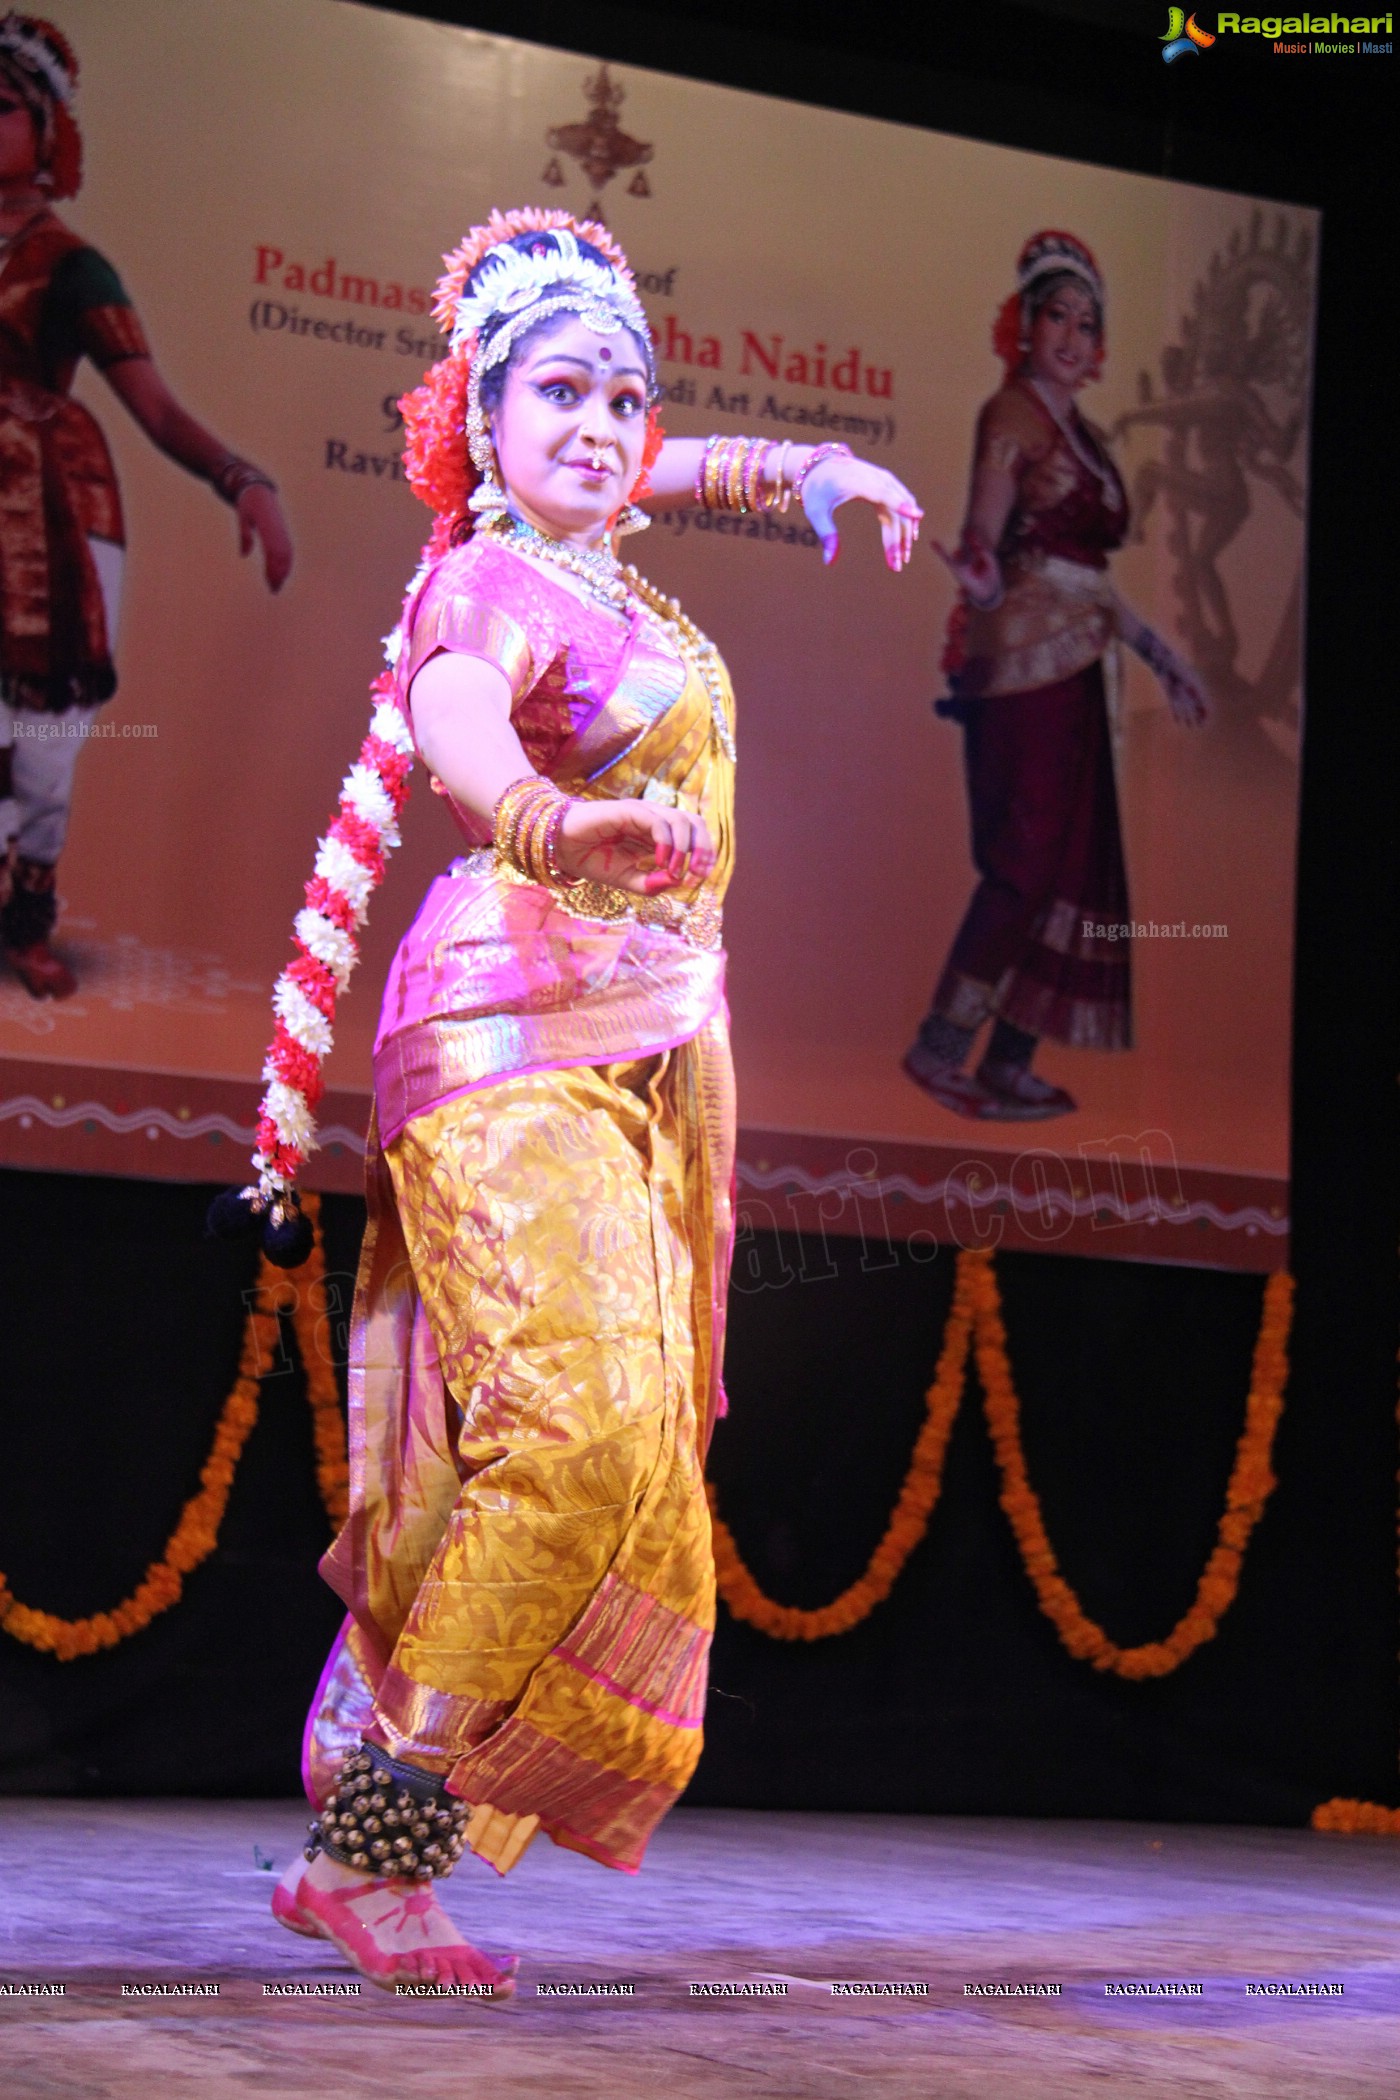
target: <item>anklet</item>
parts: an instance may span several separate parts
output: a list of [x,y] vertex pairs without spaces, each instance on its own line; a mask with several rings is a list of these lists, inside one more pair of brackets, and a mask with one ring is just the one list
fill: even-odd
[[422,1881],[449,1875],[465,1847],[469,1805],[447,1792],[445,1780],[391,1757],[376,1746],[367,1746],[345,1758],[333,1801],[311,1825],[304,1856],[311,1862],[320,1851],[341,1864],[363,1872]]

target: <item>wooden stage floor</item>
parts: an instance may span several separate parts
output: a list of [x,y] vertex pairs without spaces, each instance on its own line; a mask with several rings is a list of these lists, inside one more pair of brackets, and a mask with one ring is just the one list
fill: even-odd
[[[539,1842],[506,1883],[465,1865],[444,1893],[465,1931],[493,1950],[523,1954],[520,1995],[508,2008],[390,1997],[366,1984],[358,1997],[283,1994],[265,1987],[349,1982],[349,1971],[269,1920],[270,1882],[301,1840],[306,1811],[294,1803],[8,1801],[0,1802],[0,2087],[6,2100],[486,2100],[827,2100],[868,2094],[872,2100],[1157,2100],[1393,2100],[1400,2091],[1400,1847],[1391,1842],[1250,1829],[677,1811],[661,1831],[640,1877],[616,1876]],[[833,1995],[833,1982],[926,1985],[927,1995]],[[542,1985],[631,1984],[631,1995],[555,1995]],[[131,1995],[132,1985],[217,1985],[217,1995]],[[766,1985],[764,1993],[692,1995],[691,1984]],[[1200,1993],[1113,1992],[1109,1988],[1201,1985]],[[16,1995],[16,1986],[59,1985],[63,1996]]]

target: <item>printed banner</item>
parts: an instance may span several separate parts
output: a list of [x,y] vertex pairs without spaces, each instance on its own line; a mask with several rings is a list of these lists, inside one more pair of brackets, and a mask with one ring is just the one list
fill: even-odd
[[[555,203],[605,218],[636,266],[661,358],[668,430],[843,440],[898,471],[927,510],[915,564],[889,574],[871,515],[840,511],[841,558],[826,570],[800,512],[755,520],[678,509],[627,549],[726,652],[739,698],[739,867],[725,918],[742,1121],[741,1194],[747,1223],[1272,1268],[1287,1257],[1289,1046],[1315,213],[773,100],[325,0],[62,0],[57,24],[77,52],[85,181],[53,214],[77,239],[25,264],[23,241],[0,257],[0,557],[8,667],[31,632],[107,634],[118,685],[36,710],[5,671],[13,781],[8,951],[44,917],[43,868],[55,868],[48,949],[77,982],[70,997],[41,996],[0,963],[0,1159],[13,1164],[212,1180],[233,1178],[251,1135],[272,980],[429,517],[403,481],[397,399],[440,350],[427,308],[441,253],[496,204]],[[1004,378],[991,336],[1029,235],[1068,230],[1095,254],[1107,292],[1103,371],[1078,399],[1114,458],[1132,513],[1106,574],[1120,598],[1199,674],[1211,707],[1204,727],[1182,726],[1153,670],[1110,639],[1102,652],[1112,730],[1095,755],[1090,711],[1067,741],[1023,690],[944,708],[954,581],[930,543],[958,543],[979,413]],[[935,992],[956,1021],[960,985],[998,979],[1001,950],[968,908],[993,916],[1052,831],[1076,864],[1031,931],[1081,989],[1005,1010],[1045,1021],[1031,1071],[1074,1105],[1043,1121],[968,1119],[920,1089],[902,1067]],[[314,1185],[356,1187],[378,997],[395,942],[457,837],[421,778],[341,1016]],[[161,449],[172,428],[119,381],[137,329],[176,408],[276,481],[296,558],[275,596],[209,484]],[[45,492],[36,445],[78,411],[91,456],[111,455],[107,518],[85,515],[89,562],[51,550],[47,609],[23,597]],[[38,336],[61,272],[77,330],[66,366]],[[1099,879],[1120,848],[1125,885]]]

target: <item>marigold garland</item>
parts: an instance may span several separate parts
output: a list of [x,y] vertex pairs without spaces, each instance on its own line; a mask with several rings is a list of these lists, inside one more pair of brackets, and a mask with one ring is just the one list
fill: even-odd
[[1122,1649],[1085,1613],[1076,1594],[1062,1576],[1044,1524],[1040,1503],[1028,1480],[1020,1429],[1020,1407],[1012,1379],[996,1278],[989,1258],[974,1270],[975,1352],[987,1419],[1002,1476],[1002,1502],[1039,1602],[1071,1655],[1130,1680],[1167,1675],[1213,1635],[1237,1595],[1244,1553],[1275,1482],[1271,1461],[1274,1436],[1283,1405],[1294,1282],[1286,1272],[1270,1276],[1266,1284],[1245,1417],[1214,1547],[1188,1610],[1165,1639]]
[[291,1275],[262,1258],[256,1289],[249,1302],[236,1378],[222,1408],[198,1493],[186,1503],[161,1560],[151,1564],[138,1588],[113,1610],[71,1620],[19,1603],[0,1574],[0,1631],[63,1662],[107,1649],[141,1630],[181,1598],[185,1576],[214,1553],[239,1459],[258,1418],[260,1380],[264,1366],[275,1359],[279,1338],[279,1314],[290,1312],[312,1410],[319,1487],[329,1516],[337,1529],[345,1515],[348,1484],[344,1427],[333,1368],[318,1344],[317,1330],[324,1311],[324,1259],[317,1197],[305,1198],[315,1235],[312,1256]]
[[923,1537],[940,1491],[947,1443],[963,1392],[969,1344],[974,1346],[987,1417],[1002,1474],[1002,1498],[1037,1597],[1072,1656],[1131,1680],[1168,1674],[1214,1634],[1237,1593],[1245,1548],[1275,1482],[1271,1467],[1273,1438],[1283,1405],[1294,1282],[1286,1273],[1267,1279],[1245,1418],[1215,1545],[1189,1610],[1165,1640],[1121,1649],[1085,1614],[1076,1595],[1060,1574],[1026,1470],[1019,1429],[1019,1403],[1013,1385],[991,1250],[963,1250],[958,1257],[954,1292],[936,1378],[927,1395],[928,1411],[894,1515],[864,1575],[828,1606],[807,1610],[781,1605],[764,1595],[742,1559],[710,1489],[718,1590],[733,1615],[776,1638],[816,1640],[857,1625],[887,1596],[910,1554]]
[[894,1513],[862,1576],[827,1606],[811,1609],[780,1605],[764,1595],[740,1556],[731,1532],[718,1514],[713,1484],[708,1485],[718,1588],[731,1614],[777,1639],[811,1641],[852,1629],[888,1596],[909,1557],[924,1536],[941,1491],[947,1444],[962,1399],[973,1327],[974,1279],[981,1255],[964,1251],[958,1256],[953,1295],[935,1378],[926,1395],[927,1412]]

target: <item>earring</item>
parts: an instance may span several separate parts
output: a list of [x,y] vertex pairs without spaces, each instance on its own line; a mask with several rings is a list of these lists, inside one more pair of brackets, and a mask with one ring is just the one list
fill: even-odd
[[493,464],[487,467],[480,482],[468,500],[467,508],[477,519],[487,522],[506,514],[509,508],[508,499],[497,478]]
[[648,528],[653,522],[652,517],[637,506],[629,503],[621,512],[613,528],[614,535],[620,536],[635,533]]

